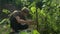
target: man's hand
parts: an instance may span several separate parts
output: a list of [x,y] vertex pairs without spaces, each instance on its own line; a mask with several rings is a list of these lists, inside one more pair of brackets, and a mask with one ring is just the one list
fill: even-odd
[[27,20],[27,22],[35,22],[32,20]]
[[27,24],[31,25],[36,23],[32,20],[27,20],[28,23]]

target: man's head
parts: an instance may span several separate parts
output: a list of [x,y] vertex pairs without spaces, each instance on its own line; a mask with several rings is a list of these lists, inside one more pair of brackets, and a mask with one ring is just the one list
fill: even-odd
[[28,15],[30,10],[28,8],[24,7],[23,7],[21,11],[22,11],[24,15]]

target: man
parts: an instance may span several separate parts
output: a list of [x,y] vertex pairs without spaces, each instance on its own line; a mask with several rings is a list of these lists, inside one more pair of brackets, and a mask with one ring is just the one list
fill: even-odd
[[24,30],[28,28],[29,27],[28,23],[29,25],[29,22],[33,22],[30,20],[26,20],[25,15],[26,17],[29,13],[29,9],[25,7],[20,11],[15,10],[11,15],[10,22],[11,22],[10,25],[13,31],[9,34],[14,34],[15,33],[20,31],[18,30]]

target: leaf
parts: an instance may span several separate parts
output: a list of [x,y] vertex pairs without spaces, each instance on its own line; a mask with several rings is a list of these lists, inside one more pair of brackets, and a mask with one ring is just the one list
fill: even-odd
[[33,34],[40,34],[37,30],[33,30],[32,33]]
[[33,13],[36,11],[36,7],[31,7],[32,14]]
[[2,12],[6,14],[9,14],[11,12],[9,10],[5,9],[3,9]]
[[0,23],[1,24],[5,22],[6,20],[7,19],[3,19]]

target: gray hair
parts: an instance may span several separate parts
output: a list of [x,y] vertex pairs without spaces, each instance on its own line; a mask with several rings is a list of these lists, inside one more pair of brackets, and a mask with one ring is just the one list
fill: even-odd
[[30,10],[28,9],[30,8],[24,7],[20,10],[23,11],[25,13],[29,13]]

